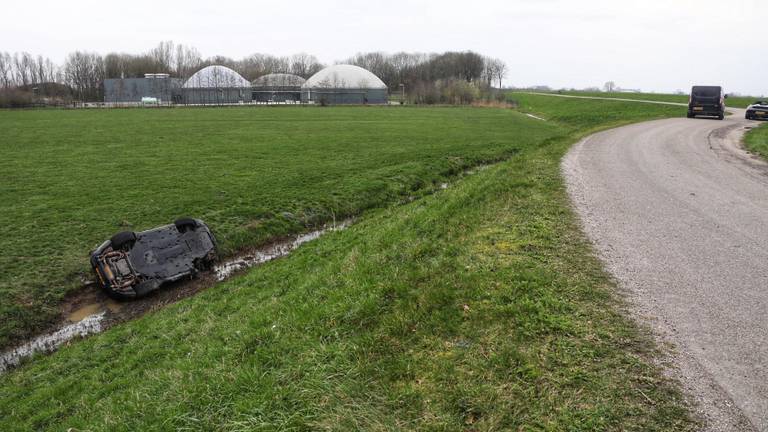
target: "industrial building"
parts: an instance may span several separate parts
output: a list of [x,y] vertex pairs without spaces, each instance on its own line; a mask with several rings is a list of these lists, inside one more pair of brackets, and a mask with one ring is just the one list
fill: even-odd
[[328,67],[318,72],[307,80],[302,86],[302,102],[308,103],[331,104],[386,104],[388,100],[388,90],[386,84],[379,78],[368,70],[357,66],[340,64]]
[[167,74],[146,74],[144,78],[108,79],[104,81],[104,101],[108,103],[144,103],[151,101],[156,104],[219,105],[249,103],[253,102],[274,103],[355,104],[386,104],[388,100],[388,90],[386,84],[369,70],[353,65],[336,65],[325,68],[306,80],[296,75],[279,73],[265,75],[256,79],[251,83],[235,71],[227,67],[219,65],[203,67],[184,82],[179,78],[172,78]]
[[212,65],[199,70],[188,79],[183,85],[181,90],[182,104],[209,105],[243,103],[250,102],[252,98],[251,83],[233,70],[224,66]]
[[307,80],[297,75],[281,73],[275,73],[262,76],[252,82],[252,98],[254,102],[281,103],[301,102],[301,87]]
[[180,91],[182,84],[182,80],[177,78],[170,78],[168,74],[145,74],[145,78],[129,78],[107,79],[104,82],[104,101],[110,103],[141,103],[142,99],[151,98],[155,99],[160,103],[177,103],[181,102]]

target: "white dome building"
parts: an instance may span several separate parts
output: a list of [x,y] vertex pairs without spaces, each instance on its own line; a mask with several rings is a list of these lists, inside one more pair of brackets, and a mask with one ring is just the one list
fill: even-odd
[[386,104],[388,99],[388,88],[382,80],[366,69],[357,66],[341,64],[328,67],[318,72],[307,80],[302,86],[302,101],[327,104]]
[[250,82],[233,70],[227,67],[219,65],[211,65],[199,70],[190,77],[183,85],[184,88],[227,88],[250,87]]
[[252,100],[258,102],[276,102],[280,103],[285,102],[299,102],[301,99],[301,87],[307,80],[297,75],[282,73],[274,73],[259,77],[252,82]]
[[208,105],[242,103],[251,101],[250,82],[233,70],[227,67],[219,65],[212,65],[199,70],[190,77],[182,86],[182,95],[184,103]]

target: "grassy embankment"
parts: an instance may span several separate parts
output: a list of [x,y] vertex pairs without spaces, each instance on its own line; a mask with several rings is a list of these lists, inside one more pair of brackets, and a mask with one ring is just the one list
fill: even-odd
[[250,109],[246,108],[150,110],[0,111],[2,187],[0,197],[0,347],[46,325],[57,316],[59,302],[68,291],[79,288],[82,278],[92,278],[87,262],[87,252],[118,231],[147,229],[184,216],[203,218],[215,231],[225,254],[331,220],[356,214],[366,209],[391,203],[441,182],[468,167],[507,158],[523,146],[552,136],[552,127],[528,123],[511,111],[458,109],[397,109],[356,107],[327,109]]
[[[154,430],[199,429],[222,430],[387,430],[391,429],[490,430],[685,430],[693,428],[675,390],[649,361],[653,349],[647,338],[622,314],[611,283],[579,231],[559,173],[559,161],[572,142],[589,131],[626,122],[680,114],[674,107],[514,95],[524,110],[545,116],[551,121],[541,122],[508,110],[418,109],[383,111],[353,108],[302,113],[285,110],[223,114],[284,118],[296,115],[326,116],[320,127],[335,117],[334,134],[350,135],[345,148],[328,139],[312,151],[316,159],[335,157],[343,167],[355,148],[373,140],[386,150],[385,142],[402,141],[401,151],[411,155],[433,146],[432,156],[412,162],[433,167],[454,166],[455,152],[440,148],[454,136],[459,150],[497,143],[488,158],[506,154],[510,159],[458,181],[446,190],[408,204],[368,211],[355,226],[306,245],[288,257],[265,265],[186,300],[67,347],[0,378],[0,429]],[[368,131],[381,115],[410,128],[389,138]],[[308,194],[354,187],[342,177],[356,175],[351,169],[317,188],[307,181]],[[265,134],[284,123],[276,120],[248,132]],[[375,168],[398,156],[396,151],[371,164]],[[461,128],[477,122],[472,133],[459,137]],[[206,109],[197,122],[220,113]],[[234,144],[225,139],[221,151]]]
[[[688,94],[681,95],[677,94],[649,93],[637,93],[597,92],[575,91],[565,91],[561,94],[584,96],[631,99],[636,100],[645,100],[667,102],[682,103],[687,104],[689,100]],[[748,96],[730,96],[726,101],[726,106],[738,108],[745,108],[759,98]]]
[[767,123],[748,131],[744,138],[745,147],[750,151],[763,157],[764,158],[768,159],[768,123]]

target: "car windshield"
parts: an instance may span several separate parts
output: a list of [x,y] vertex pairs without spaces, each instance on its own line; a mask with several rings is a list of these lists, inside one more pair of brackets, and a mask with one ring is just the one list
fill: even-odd
[[701,87],[693,87],[692,94],[697,97],[719,97],[721,92],[721,88],[713,86],[709,87],[699,86]]

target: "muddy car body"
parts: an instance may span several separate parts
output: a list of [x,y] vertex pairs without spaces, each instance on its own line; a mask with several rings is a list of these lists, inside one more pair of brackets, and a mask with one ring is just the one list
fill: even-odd
[[198,219],[180,219],[171,224],[140,232],[121,232],[101,244],[90,256],[91,264],[100,285],[110,296],[121,300],[141,297],[157,289],[163,284],[192,276],[210,267],[216,260],[216,241],[213,234],[205,223]]

